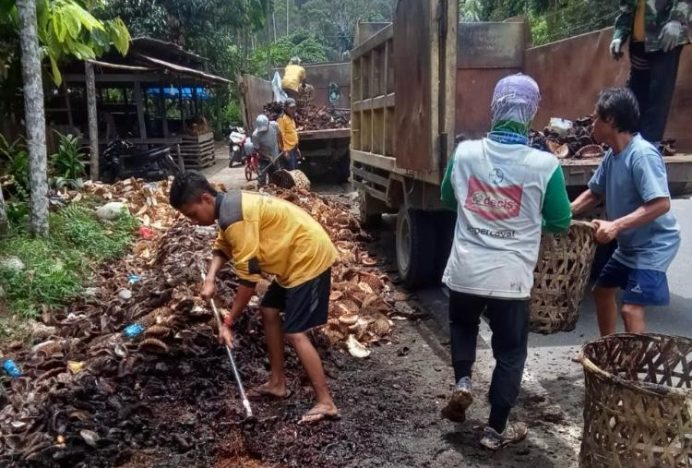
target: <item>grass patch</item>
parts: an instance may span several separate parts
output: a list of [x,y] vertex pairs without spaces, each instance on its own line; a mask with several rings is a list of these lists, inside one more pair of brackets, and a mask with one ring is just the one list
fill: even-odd
[[36,317],[43,305],[51,307],[63,305],[66,301],[80,293],[94,268],[104,262],[114,260],[126,252],[133,238],[138,222],[133,216],[124,213],[117,221],[106,224],[98,220],[94,212],[85,204],[74,204],[50,215],[50,235],[47,239],[33,237],[24,229],[14,229],[11,234],[0,242],[0,257],[16,256],[25,264],[25,270],[13,271],[0,267],[0,283],[4,289],[6,306],[10,312],[30,318]]

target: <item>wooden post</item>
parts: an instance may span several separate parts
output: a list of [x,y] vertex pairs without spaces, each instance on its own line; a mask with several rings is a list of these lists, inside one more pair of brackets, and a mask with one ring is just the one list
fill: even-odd
[[140,139],[145,140],[147,137],[146,126],[144,118],[143,99],[142,95],[141,84],[139,81],[134,81],[134,99],[136,103],[138,121],[139,127]]
[[161,110],[162,114],[162,119],[163,133],[165,138],[168,138],[170,134],[168,125],[167,114],[166,100],[165,98],[164,87],[160,85],[159,87],[160,95]]
[[64,96],[65,100],[65,104],[68,116],[68,123],[70,127],[74,127],[74,122],[72,113],[71,104],[69,96],[68,87],[66,81],[63,85]]
[[99,148],[98,127],[97,110],[94,65],[88,61],[85,61],[86,90],[87,96],[88,127],[90,146],[90,177],[93,182],[99,179]]

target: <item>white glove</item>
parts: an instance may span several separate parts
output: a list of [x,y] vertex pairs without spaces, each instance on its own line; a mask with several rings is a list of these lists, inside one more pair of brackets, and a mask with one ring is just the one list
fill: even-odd
[[622,46],[622,40],[620,39],[615,39],[611,42],[610,47],[610,53],[612,57],[616,60],[619,60],[623,55],[622,50],[621,52]]
[[659,38],[663,52],[669,52],[677,46],[681,36],[683,28],[681,22],[674,20],[665,24],[662,30]]

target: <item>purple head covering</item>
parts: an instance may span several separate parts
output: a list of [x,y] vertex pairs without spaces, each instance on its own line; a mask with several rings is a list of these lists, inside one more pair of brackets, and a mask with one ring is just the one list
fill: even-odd
[[495,88],[491,104],[492,120],[493,126],[500,121],[509,121],[519,123],[528,127],[532,121],[538,109],[538,105],[541,97],[539,88],[536,82],[530,76],[522,74],[515,74],[502,79],[498,83]]

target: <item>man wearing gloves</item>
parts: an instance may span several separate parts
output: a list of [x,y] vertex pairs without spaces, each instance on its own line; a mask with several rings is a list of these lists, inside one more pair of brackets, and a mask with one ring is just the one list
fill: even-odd
[[629,51],[631,68],[628,86],[633,92],[638,100],[641,116],[639,131],[644,138],[656,146],[663,138],[670,106],[673,96],[682,46],[690,42],[689,18],[692,11],[692,0],[620,0],[620,15],[616,18],[614,36],[610,48],[611,54],[616,60],[622,57],[624,44],[629,41]]
[[528,132],[538,108],[540,97],[538,85],[528,76],[519,74],[506,77],[497,84],[492,101],[492,129],[486,139],[461,142],[450,160],[441,188],[443,205],[456,211],[457,215],[453,246],[443,278],[450,291],[449,309],[452,355],[456,387],[441,415],[455,422],[464,422],[466,409],[472,402],[472,369],[476,356],[476,343],[481,315],[485,310],[493,333],[492,346],[496,362],[489,394],[491,411],[481,444],[492,451],[523,440],[529,432],[525,424],[508,424],[508,417],[519,392],[527,351],[529,319],[529,301],[542,231],[561,232],[569,229],[571,214],[563,173],[558,160],[553,155],[528,147]]

